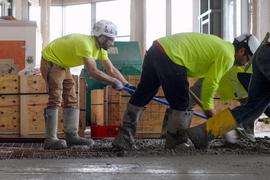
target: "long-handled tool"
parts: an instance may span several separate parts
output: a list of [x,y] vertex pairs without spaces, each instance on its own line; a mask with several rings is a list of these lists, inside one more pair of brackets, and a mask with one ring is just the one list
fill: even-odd
[[189,92],[192,97],[197,103],[200,107],[202,107],[202,103],[200,99],[189,89]]
[[[168,102],[154,97],[153,100],[158,102],[169,106],[169,103]],[[194,111],[194,115],[195,115],[202,118],[207,119],[208,119],[205,115],[195,112]],[[131,93],[134,93],[134,90],[126,87],[123,87],[123,90],[125,90]]]

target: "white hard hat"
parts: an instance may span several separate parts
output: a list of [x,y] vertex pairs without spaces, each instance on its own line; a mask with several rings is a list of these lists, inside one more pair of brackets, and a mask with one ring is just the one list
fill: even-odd
[[260,43],[257,38],[253,35],[252,34],[244,33],[234,39],[237,40],[239,42],[243,42],[247,43],[248,46],[250,50],[253,54],[255,53],[260,44]]
[[96,36],[104,35],[110,37],[116,37],[117,35],[117,26],[113,23],[107,20],[101,20],[97,22],[96,22],[93,27],[93,34]]

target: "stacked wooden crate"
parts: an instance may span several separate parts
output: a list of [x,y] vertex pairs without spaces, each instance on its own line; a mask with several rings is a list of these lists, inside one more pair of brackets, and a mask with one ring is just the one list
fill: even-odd
[[[109,125],[120,126],[129,100],[131,96],[128,92],[124,91],[120,92],[112,89],[110,85],[101,90],[95,90],[91,91],[91,118],[92,124],[100,126],[105,125]],[[164,116],[167,108],[169,108],[168,106],[155,101],[151,101],[147,106],[146,104],[146,110],[141,120],[138,125],[137,133],[136,137],[142,137],[147,138],[156,137],[160,137]],[[214,102],[217,113],[223,110],[228,107],[232,108],[240,104],[235,100],[231,100],[228,104],[224,104],[220,102],[219,97],[217,92],[216,94]],[[132,84],[137,86],[140,80],[140,76],[125,76],[126,80]],[[206,120],[200,117],[194,115],[192,120],[191,127],[198,125],[206,121]],[[158,92],[155,97],[160,99],[166,101],[162,87]],[[193,110],[196,112],[203,114],[203,110],[197,105]],[[190,85],[191,87],[197,79],[189,79]]]
[[[0,77],[0,137],[12,138],[14,137],[29,138],[45,138],[45,133],[44,109],[48,101],[48,95],[46,90],[46,86],[45,82],[40,75],[4,75]],[[59,108],[58,123],[58,137],[64,137],[63,122],[62,108],[63,107]],[[80,115],[80,131],[79,133],[82,137],[84,134],[85,122],[85,115],[83,110]],[[78,86],[78,76],[73,76],[76,83],[76,90],[79,99]],[[85,101],[79,101],[83,108]],[[84,93],[82,91],[82,99]],[[82,86],[86,85],[82,83]]]
[[[152,100],[150,103],[145,106],[146,110],[141,120],[138,125],[137,133],[136,137],[160,137],[160,134],[162,129],[162,125],[165,113],[168,106]],[[121,114],[122,118],[124,114],[126,109],[126,106],[131,96],[128,92],[124,91],[126,92],[122,92],[121,101],[121,110],[120,108]],[[133,85],[137,86],[140,80],[140,76],[127,76],[126,79]],[[159,91],[158,92],[155,96],[155,97],[160,99],[166,101],[162,88],[161,87]]]

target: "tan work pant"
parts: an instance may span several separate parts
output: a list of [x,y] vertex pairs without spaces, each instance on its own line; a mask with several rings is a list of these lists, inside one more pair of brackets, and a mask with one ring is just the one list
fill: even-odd
[[42,76],[46,83],[47,90],[49,94],[49,101],[47,104],[47,108],[57,108],[61,106],[62,98],[64,102],[63,108],[73,107],[76,108],[77,106],[77,99],[75,91],[75,83],[71,74],[70,70],[67,70],[62,68],[56,64],[46,60],[42,58],[41,61],[41,65],[40,69]]

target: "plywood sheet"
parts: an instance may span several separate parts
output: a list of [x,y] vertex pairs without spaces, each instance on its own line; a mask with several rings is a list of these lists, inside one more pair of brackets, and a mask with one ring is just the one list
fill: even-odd
[[20,71],[24,69],[25,67],[25,58],[26,60],[25,51],[25,41],[0,41],[0,59],[14,59],[14,64],[17,65],[18,65],[18,71]]

